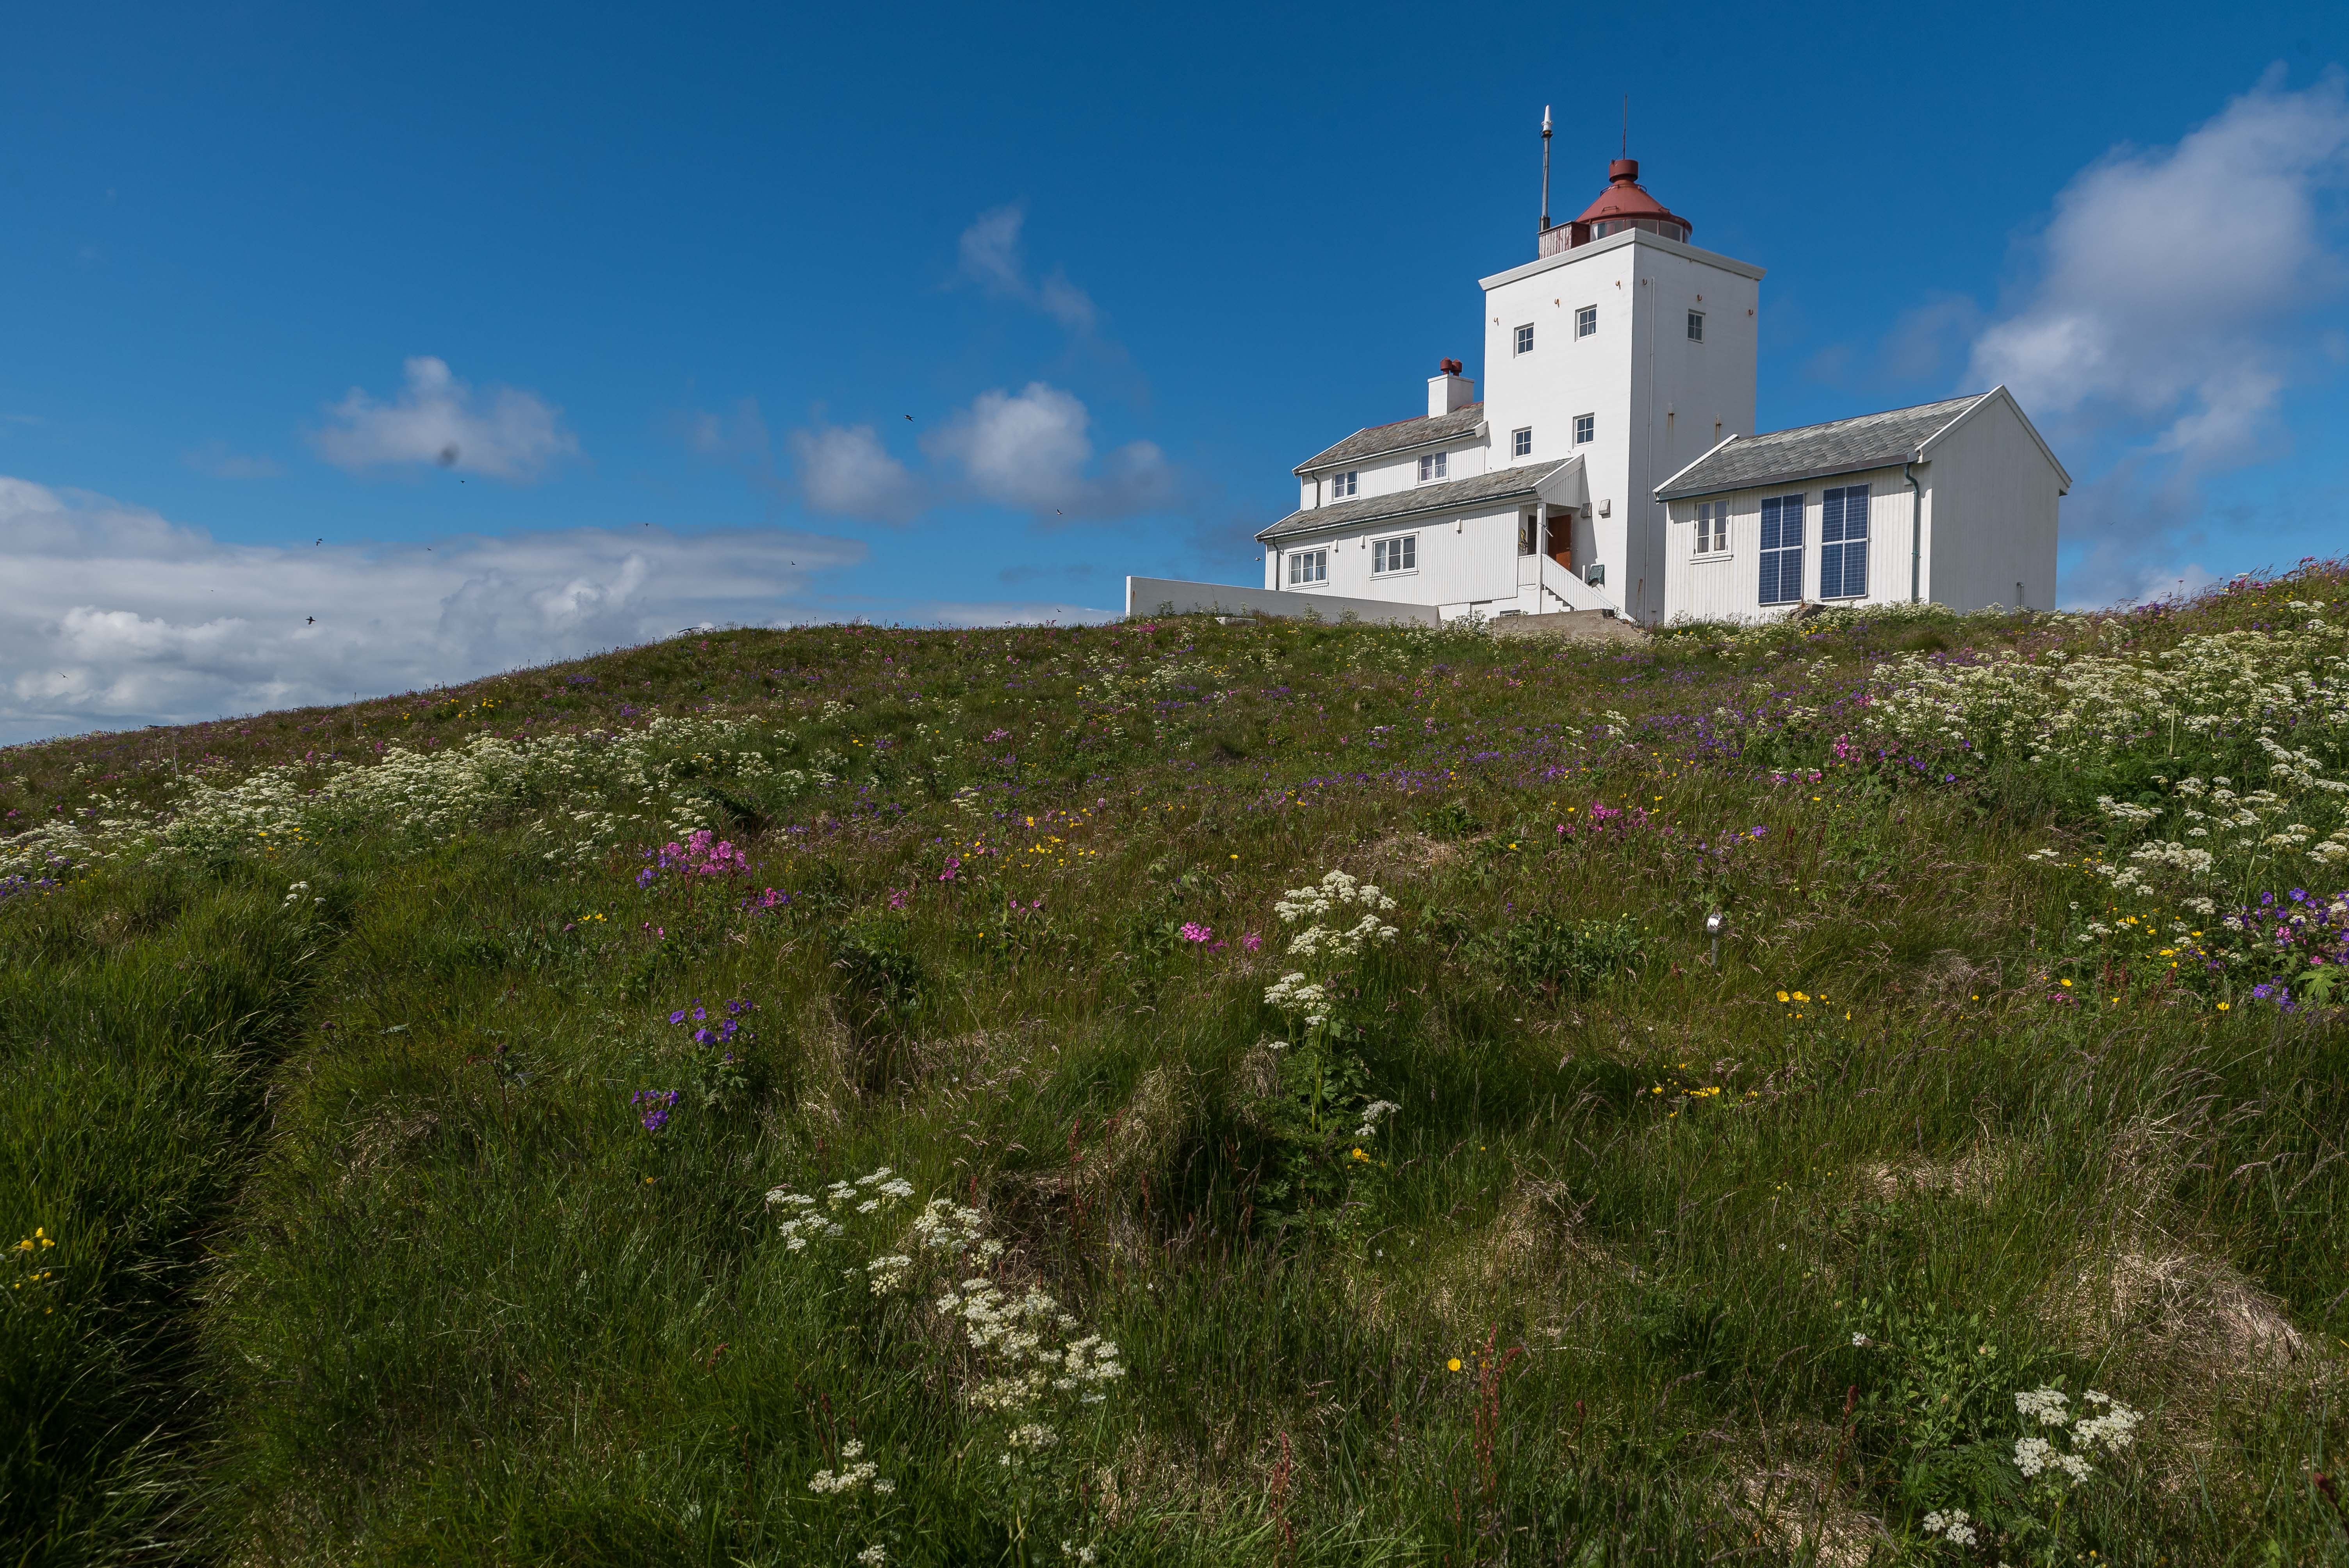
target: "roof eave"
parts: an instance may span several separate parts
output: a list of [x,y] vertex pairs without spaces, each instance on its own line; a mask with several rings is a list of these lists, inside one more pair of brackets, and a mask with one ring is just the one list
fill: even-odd
[[[1324,462],[1321,454],[1291,470],[1299,479],[1319,472],[1355,467],[1378,459],[1403,456],[1419,450],[1450,446],[1455,443],[1486,438],[1489,433],[1488,422],[1480,419],[1473,428],[1448,435],[1432,437],[1390,448],[1382,448]],[[1324,452],[1343,445],[1342,440]]]
[[1298,522],[1285,533],[1278,531],[1296,519],[1311,517],[1313,512],[1326,509],[1300,509],[1253,536],[1261,544],[1276,540],[1300,537],[1325,531],[1334,532],[1373,525],[1494,508],[1537,494],[1540,487],[1580,460],[1577,458],[1559,459],[1538,470],[1523,470],[1537,475],[1519,487],[1466,500],[1430,504],[1387,512],[1372,512],[1325,523]]
[[1485,291],[1624,246],[1640,244],[1659,246],[1674,254],[1702,262],[1757,282],[1767,274],[1764,268],[1643,230],[1632,229],[1549,254],[1478,280]]
[[1915,452],[1853,463],[1839,463],[1822,467],[1793,469],[1716,484],[1697,484],[1680,488],[1660,487],[1654,496],[1659,502],[1665,502],[1855,474],[1900,467],[1904,462],[1923,461]]
[[1920,443],[1918,461],[1930,460],[1928,454],[1931,447],[1994,399],[2002,400],[2012,411],[2059,478],[2059,495],[2068,494],[2073,480],[2010,390],[2002,383],[1982,395],[1954,418]]
[[1659,500],[1666,499],[1667,493],[1677,481],[1726,448],[1743,438],[1740,435],[1733,433],[1689,464],[1668,478],[1653,493]]

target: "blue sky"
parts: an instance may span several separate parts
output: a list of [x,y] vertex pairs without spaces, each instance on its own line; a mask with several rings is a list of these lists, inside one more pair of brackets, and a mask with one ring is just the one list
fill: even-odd
[[2065,595],[2090,603],[2342,548],[2349,264],[2342,198],[2349,166],[2349,14],[2335,6],[2067,8],[1682,7],[1603,15],[1547,7],[731,8],[242,5],[17,9],[0,61],[0,739],[255,708],[463,676],[708,621],[1029,619],[1116,609],[1126,572],[1248,581],[1254,530],[1294,504],[1290,465],[1356,427],[1413,414],[1437,357],[1477,358],[1475,278],[1531,255],[1542,105],[1557,108],[1557,210],[1575,211],[1602,186],[1627,92],[1644,181],[1713,248],[1765,265],[1760,422],[1777,428],[2011,381],[2080,481],[2065,508]]

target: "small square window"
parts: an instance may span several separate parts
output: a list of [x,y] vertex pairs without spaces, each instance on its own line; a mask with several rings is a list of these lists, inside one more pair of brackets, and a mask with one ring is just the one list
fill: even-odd
[[1314,550],[1291,552],[1288,557],[1288,582],[1292,586],[1321,583],[1327,580],[1327,550]]
[[1394,538],[1373,541],[1372,545],[1372,571],[1374,575],[1392,573],[1415,570],[1415,534],[1409,534]]
[[1358,470],[1349,470],[1330,476],[1330,496],[1332,501],[1356,496],[1358,482]]
[[1598,327],[1596,304],[1589,304],[1578,308],[1576,314],[1576,336],[1584,337],[1595,335]]
[[1529,456],[1532,449],[1532,434],[1530,427],[1516,428],[1512,437],[1512,456],[1518,458]]
[[1521,356],[1531,352],[1534,346],[1535,335],[1535,327],[1529,324],[1517,326],[1515,331],[1515,353]]
[[1419,459],[1418,473],[1421,483],[1447,478],[1447,453],[1438,453],[1423,455]]
[[1595,414],[1581,414],[1574,418],[1574,440],[1576,445],[1590,444],[1595,438]]
[[1687,313],[1686,326],[1686,336],[1690,342],[1703,342],[1704,313],[1690,309]]
[[1701,555],[1725,552],[1729,548],[1730,505],[1725,501],[1716,502],[1700,502],[1696,509],[1694,553]]

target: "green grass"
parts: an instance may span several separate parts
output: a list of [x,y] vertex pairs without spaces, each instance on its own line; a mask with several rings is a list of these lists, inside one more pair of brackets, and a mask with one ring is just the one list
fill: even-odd
[[[1692,627],[1627,650],[1332,625],[1169,621],[1093,630],[726,632],[354,707],[16,748],[0,761],[9,826],[179,811],[191,784],[501,737],[635,732],[657,716],[729,718],[757,766],[685,748],[636,778],[507,797],[436,842],[375,819],[162,855],[119,847],[0,899],[0,1237],[55,1241],[12,1255],[1,1335],[0,1526],[10,1563],[846,1563],[876,1544],[895,1563],[2349,1563],[2349,1527],[2310,1479],[2338,1469],[2349,1317],[2349,1034],[2328,1005],[2283,1009],[2080,935],[2102,884],[2029,851],[2095,848],[2101,779],[2005,755],[1836,754],[1862,681],[1895,656],[2135,645],[2283,621],[2285,600],[2339,600],[2349,577],[2328,568],[2109,619],[1859,617],[1757,632]],[[1007,1415],[973,1396],[1004,1364],[938,1302],[967,1268],[1014,1295],[1034,1287],[1123,1352],[1099,1404],[1051,1392]],[[1276,902],[1335,868],[1384,888],[1396,935],[1326,967],[1331,1023],[1312,1030],[1264,998],[1291,962]],[[2136,1442],[2051,1511],[2013,1467],[2017,1391],[2101,1388],[2146,1414]],[[646,845],[550,861],[551,813],[684,810],[743,846],[747,874],[640,878]],[[915,1194],[794,1252],[770,1189],[813,1193],[888,1165]],[[932,1266],[907,1223],[933,1196],[969,1208],[1001,1253]],[[697,1046],[672,1011],[748,1002],[733,1040]],[[894,1491],[812,1491],[858,1444]],[[1972,1554],[1925,1535],[1926,1513],[1964,1506],[1986,1532]],[[910,1253],[920,1291],[875,1294],[864,1265]],[[678,1091],[657,1131],[633,1095]],[[1702,924],[1726,912],[1718,969]]]

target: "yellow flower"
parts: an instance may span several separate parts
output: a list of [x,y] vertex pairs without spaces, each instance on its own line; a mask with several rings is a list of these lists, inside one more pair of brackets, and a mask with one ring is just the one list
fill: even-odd
[[2230,1010],[2230,1004],[2222,1002],[2218,1005],[2218,1010],[2222,1012]]
[[2059,981],[2059,985],[2064,987],[2068,988],[2073,985],[2073,982],[2068,979],[2063,979]]
[[1805,993],[1798,990],[1793,994],[1793,999],[1799,1002],[1807,1002],[1812,999]]
[[1449,1359],[1447,1363],[1447,1370],[1456,1373],[1463,1369],[1463,1363],[1461,1359],[1455,1357]]
[[1783,990],[1775,992],[1776,999],[1781,1003],[1786,1003],[1791,999],[1788,993]]

